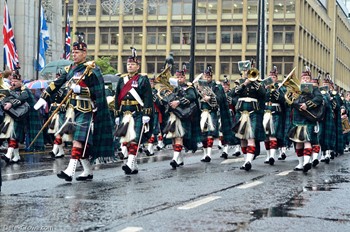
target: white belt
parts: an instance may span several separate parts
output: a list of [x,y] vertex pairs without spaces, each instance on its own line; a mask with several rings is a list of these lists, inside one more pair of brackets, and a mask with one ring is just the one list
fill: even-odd
[[266,106],[271,106],[280,107],[280,104],[278,103],[265,103]]
[[239,98],[238,101],[251,102],[258,102],[258,100],[254,98],[248,97],[242,97],[244,98]]

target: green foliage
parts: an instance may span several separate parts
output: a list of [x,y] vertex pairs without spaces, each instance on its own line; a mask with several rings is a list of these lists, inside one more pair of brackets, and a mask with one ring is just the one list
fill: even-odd
[[100,68],[103,75],[108,74],[116,74],[117,72],[117,70],[110,65],[110,63],[111,57],[102,57],[95,60],[96,66],[97,64]]

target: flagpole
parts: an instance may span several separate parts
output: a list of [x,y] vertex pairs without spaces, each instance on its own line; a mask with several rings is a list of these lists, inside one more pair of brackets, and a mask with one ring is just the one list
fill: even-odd
[[65,0],[65,33],[63,47],[63,59],[66,59],[66,35],[68,23],[68,16],[67,18],[68,12],[68,6],[69,0]]
[[[4,60],[3,58],[3,70],[6,70],[5,58]],[[3,51],[5,54],[4,45],[4,40],[3,43]],[[5,3],[7,7],[7,0],[5,0]],[[4,15],[3,17],[5,17]]]
[[42,0],[39,0],[39,7],[38,24],[38,35],[37,33],[38,37],[37,50],[37,55],[35,64],[36,74],[36,80],[40,79],[39,78],[39,72],[38,68],[39,62],[40,44],[40,40],[41,24],[41,4]]

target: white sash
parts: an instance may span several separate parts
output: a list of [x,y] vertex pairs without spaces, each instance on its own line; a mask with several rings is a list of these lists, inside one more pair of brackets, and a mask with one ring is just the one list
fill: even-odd
[[[143,108],[144,104],[141,98],[135,89],[132,87],[130,91],[129,91],[131,94],[139,104],[140,104]],[[124,84],[126,84],[129,80],[128,76],[125,76],[124,79]]]

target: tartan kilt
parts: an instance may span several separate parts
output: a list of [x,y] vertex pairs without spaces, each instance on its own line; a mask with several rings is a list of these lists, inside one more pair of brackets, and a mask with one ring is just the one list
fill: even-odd
[[283,138],[281,139],[282,143],[281,145],[287,147],[291,146],[292,142],[289,138],[288,135],[288,133],[291,128],[292,124],[291,117],[292,111],[291,107],[286,104],[285,109],[282,116],[283,130]]
[[306,132],[309,138],[309,142],[313,145],[319,144],[319,142],[318,133],[315,133],[315,129],[316,123],[308,120],[301,114],[300,114],[298,110],[293,110],[293,120],[291,130],[297,126],[305,126],[307,127]]
[[23,120],[21,121],[14,121],[14,134],[13,136],[18,142],[23,143],[24,143],[25,135],[27,128],[26,129],[27,120]]
[[[153,113],[153,135],[158,135],[160,132],[160,127],[158,115],[158,112],[154,112],[156,113]],[[157,136],[154,137],[157,139]]]
[[194,112],[190,118],[186,120],[181,120],[182,125],[184,130],[185,130],[185,134],[183,138],[183,145],[189,150],[195,151],[198,149],[197,144],[202,141],[201,140],[201,132],[199,123],[200,117],[199,113],[200,111],[199,110]]
[[[251,126],[253,134],[253,137],[255,141],[264,141],[266,137],[265,132],[263,125],[263,114],[259,112],[251,112],[249,116],[251,122]],[[238,125],[236,125],[242,123],[240,122],[241,112],[239,111],[236,112],[235,119],[236,123],[234,127],[238,127]]]
[[[73,140],[79,141],[83,143],[86,141],[89,129],[92,116],[92,112],[83,113],[75,109],[75,130],[73,134]],[[88,144],[93,145],[92,132],[90,132],[88,140]]]
[[274,129],[274,133],[270,136],[275,137],[278,139],[283,139],[284,137],[284,133],[283,120],[282,116],[280,112],[274,112],[276,113],[272,113],[272,118]]
[[212,120],[214,128],[214,131],[201,132],[202,136],[202,140],[206,140],[207,137],[210,136],[214,138],[218,138],[219,136],[219,123],[218,112],[216,111],[211,111],[210,114],[210,116]]
[[324,119],[320,122],[319,141],[322,151],[330,150],[334,150],[335,149],[336,139],[335,141],[336,134],[336,130],[334,130],[335,126],[334,121],[330,107],[327,107],[325,112]]
[[[62,126],[65,121],[65,113],[67,112],[60,111],[59,110],[57,114],[60,116],[58,116],[59,120],[59,128]],[[48,133],[51,134],[55,134],[57,131],[53,133]],[[52,123],[52,119],[51,122],[49,123]],[[55,116],[54,117],[55,119]],[[49,125],[50,127],[50,124]]]

